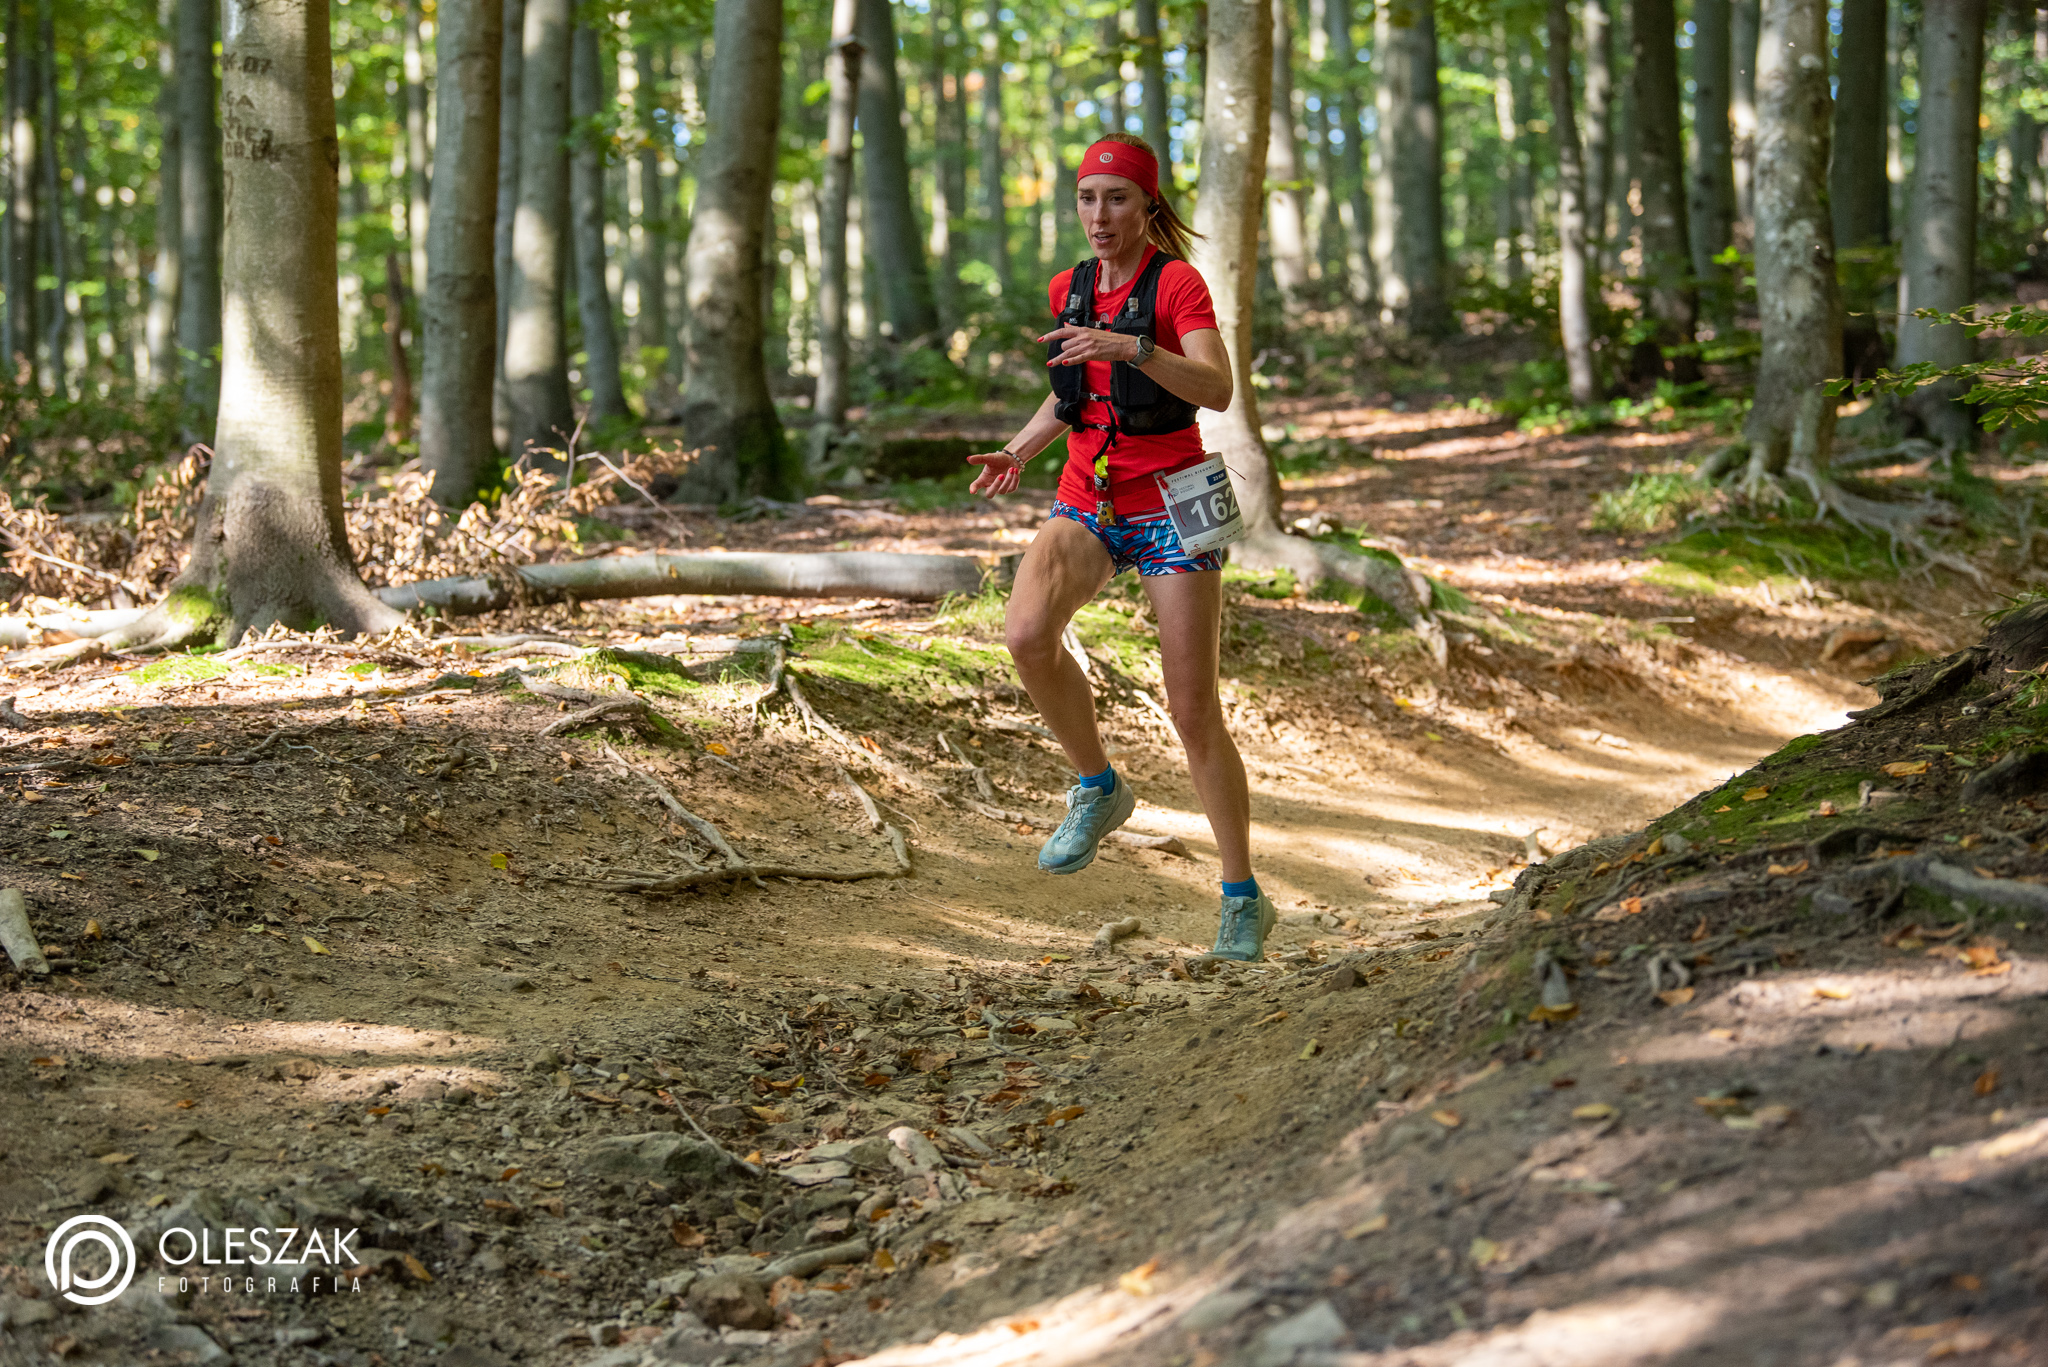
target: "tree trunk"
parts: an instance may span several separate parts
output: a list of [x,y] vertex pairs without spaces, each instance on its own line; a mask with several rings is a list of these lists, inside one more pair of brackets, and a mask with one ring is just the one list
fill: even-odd
[[1887,140],[1886,62],[1888,50],[1886,0],[1842,0],[1832,158],[1827,180],[1834,244],[1838,251],[1858,247],[1880,247],[1890,243],[1889,184],[1886,172]]
[[422,303],[423,353],[419,447],[422,466],[433,478],[432,496],[445,507],[467,507],[494,458],[491,402],[497,315],[493,243],[498,189],[503,0],[438,0],[436,27],[436,127],[440,148],[449,151],[432,183],[426,288]]
[[705,140],[696,158],[697,190],[686,257],[689,385],[682,414],[689,440],[704,452],[686,474],[677,497],[716,502],[731,500],[742,488],[780,495],[795,483],[788,445],[769,392],[763,351],[764,323],[761,310],[763,250],[776,164],[782,66],[783,0],[718,0]]
[[502,37],[499,71],[499,97],[497,195],[493,240],[496,322],[492,412],[493,441],[498,448],[511,454],[511,397],[505,374],[505,355],[512,297],[514,232],[519,191],[520,116],[522,89],[525,0],[503,0]]
[[1493,106],[1501,159],[1494,186],[1495,210],[1495,258],[1503,270],[1503,282],[1511,285],[1527,278],[1527,264],[1520,246],[1524,229],[1523,200],[1520,191],[1524,161],[1519,144],[1520,120],[1516,111],[1515,84],[1510,69],[1514,59],[1506,23],[1502,22],[1495,25],[1496,50],[1493,55]]
[[207,414],[214,414],[219,393],[222,328],[222,225],[221,130],[216,120],[215,46],[215,0],[177,0],[177,103],[180,128],[180,298],[177,339],[187,401]]
[[1734,303],[1729,271],[1716,260],[1732,243],[1735,202],[1730,114],[1732,63],[1730,0],[1693,0],[1694,159],[1689,189],[1689,232],[1694,274],[1705,294],[1708,316],[1722,329],[1732,321]]
[[650,43],[640,43],[635,49],[637,116],[644,138],[634,162],[640,202],[640,249],[634,263],[639,302],[633,340],[644,365],[648,366],[646,406],[650,421],[673,410],[678,396],[674,383],[674,344],[668,312],[668,275],[671,203],[662,169],[662,146],[672,147],[673,126],[660,116],[660,82],[665,66]]
[[1746,245],[1753,237],[1753,186],[1756,124],[1756,60],[1760,17],[1759,0],[1733,0],[1731,15],[1731,96],[1730,107],[1732,168],[1735,188],[1738,241]]
[[1296,143],[1293,106],[1291,0],[1269,0],[1272,26],[1269,130],[1266,169],[1269,249],[1275,283],[1289,309],[1304,305],[1311,279],[1298,147]]
[[[576,424],[567,372],[564,284],[567,263],[569,95],[573,5],[570,0],[526,0],[522,48],[519,178],[504,366],[512,413],[510,459],[522,460],[532,451],[566,452]],[[549,463],[567,473],[566,463],[558,457]]]
[[605,216],[605,152],[592,123],[602,115],[605,91],[599,38],[595,28],[578,24],[572,42],[571,109],[572,141],[570,205],[577,294],[585,356],[582,379],[591,393],[587,419],[593,427],[632,418],[624,395],[617,331],[606,277]]
[[[1007,296],[1014,288],[1009,246],[1004,187],[1004,152],[1002,111],[1001,0],[988,0],[983,49],[980,143],[980,178],[988,224],[989,264],[993,267],[1000,290]],[[1054,123],[1062,122],[1062,91],[1056,89],[1050,93],[1055,106]],[[1052,194],[1071,196],[1071,188],[1063,177],[1057,177]]]
[[1640,226],[1647,319],[1654,327],[1654,337],[1638,356],[1637,373],[1644,378],[1663,372],[1682,385],[1698,380],[1698,358],[1689,350],[1695,341],[1697,294],[1691,280],[1692,263],[1686,212],[1673,0],[1632,0],[1632,43],[1636,170],[1642,207]]
[[1377,300],[1378,286],[1372,263],[1373,220],[1368,181],[1365,170],[1364,143],[1357,86],[1357,45],[1352,33],[1351,0],[1324,0],[1324,17],[1328,33],[1330,73],[1337,95],[1335,109],[1342,140],[1335,156],[1343,184],[1333,190],[1345,226],[1347,271],[1350,299],[1356,308],[1367,309]]
[[1276,469],[1265,446],[1251,374],[1259,227],[1265,177],[1264,146],[1269,125],[1272,27],[1269,0],[1211,0],[1207,7],[1207,50],[1199,183],[1208,189],[1197,200],[1194,227],[1197,233],[1194,264],[1209,288],[1233,375],[1232,401],[1224,412],[1200,414],[1206,448],[1221,455],[1232,477],[1248,533],[1232,550],[1232,562],[1256,568],[1287,568],[1308,584],[1331,578],[1366,588],[1416,623],[1441,657],[1441,632],[1426,620],[1405,569],[1389,562],[1286,533],[1282,524],[1282,494]]
[[[929,19],[929,106],[932,111],[931,202],[930,254],[937,267],[934,280],[935,302],[942,332],[949,338],[962,324],[957,218],[964,207],[964,197],[955,193],[956,177],[964,192],[964,92],[953,78],[951,52],[945,40],[945,17],[949,6],[941,0],[931,0]],[[962,115],[960,129],[955,129],[955,115]]]
[[33,40],[24,36],[20,0],[0,0],[6,4],[6,155],[8,170],[6,220],[4,345],[5,373],[0,379],[11,386],[23,360],[32,367],[35,353],[36,317],[35,301],[37,221],[36,177],[17,169],[36,165],[35,92],[41,87],[33,55]]
[[406,161],[407,233],[409,280],[414,290],[424,291],[429,269],[428,238],[429,234],[430,154],[428,142],[428,88],[421,40],[422,0],[406,0],[403,14],[402,65],[405,100],[404,128]]
[[70,319],[67,307],[68,282],[65,208],[68,197],[62,184],[59,143],[63,126],[59,107],[56,76],[57,56],[51,0],[38,0],[39,70],[43,85],[36,95],[41,104],[44,135],[41,141],[42,163],[40,170],[47,209],[43,217],[44,243],[44,271],[51,283],[43,311],[46,317],[44,338],[49,392],[60,399],[68,398],[67,344]]
[[1381,64],[1378,97],[1379,168],[1373,236],[1383,318],[1422,336],[1444,335],[1453,328],[1447,287],[1442,208],[1442,144],[1434,0],[1403,0],[1378,7],[1374,56]]
[[1583,0],[1582,21],[1585,49],[1583,59],[1585,217],[1589,264],[1598,266],[1610,236],[1609,218],[1614,180],[1614,161],[1612,111],[1614,95],[1614,58],[1613,25],[1608,0]]
[[[925,601],[978,592],[983,581],[979,561],[966,556],[864,552],[761,553],[755,552],[674,553],[656,552],[571,562],[516,566],[527,601],[564,602],[684,594],[738,594],[810,597],[886,597]],[[516,601],[511,586],[482,577],[458,577],[386,587],[376,592],[384,604],[408,611],[430,606],[447,613],[470,614],[504,609]]]
[[[1974,256],[1977,233],[1977,157],[1986,0],[1945,0],[1922,15],[1919,55],[1919,104],[1911,206],[1904,233],[1897,355],[1899,365],[1924,363],[1951,367],[1974,359],[1974,341],[1962,327],[1913,317],[1916,310],[1959,311],[1974,301]],[[1918,390],[1906,406],[1944,447],[1959,452],[1974,451],[1978,432],[1972,415],[1960,404],[1961,385],[1944,381]]]
[[1559,314],[1571,396],[1575,406],[1590,407],[1600,398],[1595,374],[1584,221],[1579,198],[1583,192],[1584,172],[1573,106],[1571,0],[1548,0],[1548,76],[1552,140],[1556,150],[1558,195],[1557,226],[1560,257]]
[[221,404],[211,469],[188,563],[155,610],[116,634],[115,644],[184,642],[208,635],[230,645],[246,631],[280,623],[301,630],[328,623],[350,634],[386,630],[402,618],[370,595],[356,574],[342,519],[342,402],[336,266],[336,132],[326,0],[228,0],[223,52],[227,229],[222,247],[227,290],[221,363]]
[[[150,391],[158,391],[174,383],[178,372],[175,335],[180,279],[179,123],[175,111],[176,81],[175,0],[159,0],[159,26],[158,61],[161,86],[157,102],[159,145],[155,223],[155,254],[145,332]],[[0,345],[0,357],[7,349]]]
[[1755,398],[1744,432],[1751,451],[1749,481],[1754,490],[1788,469],[1819,494],[1831,447],[1837,401],[1826,394],[1826,381],[1837,375],[1841,348],[1841,315],[1823,187],[1829,160],[1828,0],[1763,0],[1756,66],[1757,107],[1755,260],[1761,334]]
[[1134,0],[1133,6],[1138,48],[1138,62],[1143,82],[1142,121],[1145,139],[1155,148],[1160,164],[1160,182],[1163,189],[1170,189],[1174,183],[1170,142],[1170,115],[1163,42],[1159,18],[1159,0]]
[[406,340],[407,318],[405,277],[399,254],[391,250],[384,257],[385,290],[383,327],[392,379],[391,400],[387,409],[385,443],[394,449],[410,438],[414,413],[414,398]]
[[818,318],[820,342],[820,372],[814,407],[817,422],[834,434],[844,427],[849,400],[850,344],[847,327],[848,281],[848,219],[853,177],[853,137],[863,50],[855,31],[857,0],[834,0],[830,46],[827,58],[828,107],[821,203],[821,261]]
[[897,69],[898,47],[893,23],[892,0],[861,0],[856,26],[866,52],[859,98],[865,243],[877,269],[881,287],[885,333],[901,344],[932,337],[939,325],[911,190],[903,95]]

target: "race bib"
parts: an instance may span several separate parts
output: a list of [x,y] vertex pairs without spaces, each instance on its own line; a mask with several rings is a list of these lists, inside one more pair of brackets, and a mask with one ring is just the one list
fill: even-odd
[[1155,476],[1166,511],[1186,553],[1200,554],[1223,548],[1245,537],[1243,519],[1227,469],[1220,456],[1211,456],[1199,464],[1172,474]]

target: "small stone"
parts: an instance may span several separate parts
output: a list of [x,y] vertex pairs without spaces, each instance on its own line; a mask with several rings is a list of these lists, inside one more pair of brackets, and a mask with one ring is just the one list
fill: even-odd
[[469,1087],[459,1083],[448,1088],[443,1097],[444,1104],[456,1106],[469,1104],[475,1099],[476,1093]]
[[807,1243],[833,1243],[846,1239],[852,1227],[852,1219],[843,1215],[817,1219],[808,1230]]
[[1256,1305],[1261,1298],[1259,1293],[1247,1290],[1219,1290],[1210,1293],[1190,1307],[1179,1322],[1179,1327],[1195,1334],[1205,1333],[1225,1326]]
[[890,1161],[900,1171],[908,1175],[922,1175],[945,1169],[944,1155],[922,1133],[908,1126],[897,1126],[889,1131],[888,1138],[896,1151]]
[[797,1163],[777,1170],[779,1176],[797,1186],[817,1186],[837,1179],[851,1177],[852,1165],[844,1161]]
[[594,1141],[583,1153],[580,1164],[587,1174],[600,1177],[639,1179],[660,1182],[667,1186],[703,1184],[720,1176],[727,1170],[730,1160],[722,1150],[699,1139],[661,1132],[651,1132],[636,1135],[608,1136]]
[[747,1110],[737,1105],[727,1104],[710,1106],[705,1112],[704,1119],[707,1124],[724,1129],[736,1129],[743,1125],[749,1118]]
[[1035,1033],[1048,1035],[1072,1033],[1077,1032],[1079,1028],[1075,1022],[1068,1018],[1055,1016],[1041,1016],[1031,1018],[1030,1023]]
[[690,1309],[709,1325],[744,1330],[764,1330],[773,1326],[776,1318],[765,1291],[754,1278],[743,1274],[725,1273],[698,1280],[689,1290]]
[[398,1101],[436,1101],[444,1099],[449,1089],[444,1082],[433,1078],[418,1076],[409,1079],[399,1086],[394,1094]]
[[1261,1367],[1280,1367],[1293,1362],[1299,1353],[1329,1350],[1340,1347],[1348,1336],[1348,1328],[1328,1300],[1319,1300],[1303,1310],[1272,1325],[1259,1336],[1251,1361]]
[[222,1361],[228,1358],[228,1353],[202,1329],[193,1325],[173,1323],[162,1323],[150,1330],[147,1340],[151,1346],[174,1360],[181,1358],[187,1362],[200,1364]]
[[1686,837],[1676,832],[1668,832],[1662,838],[1664,852],[1671,856],[1682,856],[1691,852],[1693,845]]
[[1357,970],[1353,965],[1346,963],[1339,966],[1323,977],[1324,990],[1331,993],[1352,990],[1359,982]]

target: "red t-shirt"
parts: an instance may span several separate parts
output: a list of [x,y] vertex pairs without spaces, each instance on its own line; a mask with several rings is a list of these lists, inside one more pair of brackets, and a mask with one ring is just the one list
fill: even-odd
[[[1110,499],[1120,517],[1159,513],[1164,506],[1153,476],[1177,471],[1199,462],[1204,450],[1198,425],[1164,435],[1120,434],[1109,455]],[[1189,333],[1218,327],[1209,293],[1199,273],[1185,261],[1173,260],[1162,269],[1155,299],[1155,343],[1159,349],[1183,355],[1182,338]],[[1092,429],[1069,433],[1067,461],[1056,494],[1063,501],[1092,514],[1098,502],[1093,483],[1095,459],[1108,434]],[[1149,247],[1132,279],[1113,291],[1095,293],[1095,324],[1107,323],[1121,310],[1156,249]],[[1110,393],[1112,363],[1103,361],[1084,364],[1084,390],[1096,394]],[[1049,302],[1056,319],[1065,307],[1072,269],[1059,273],[1050,283]],[[1089,401],[1083,405],[1084,422],[1107,424],[1112,416],[1108,403]]]

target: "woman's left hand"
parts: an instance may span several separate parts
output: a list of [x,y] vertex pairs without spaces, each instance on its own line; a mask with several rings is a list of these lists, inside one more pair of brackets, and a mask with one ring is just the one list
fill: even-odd
[[1061,353],[1047,362],[1048,367],[1060,365],[1078,365],[1093,361],[1131,361],[1138,353],[1137,338],[1102,329],[1068,325],[1058,328],[1038,338],[1038,342],[1045,343],[1058,339],[1063,342]]

